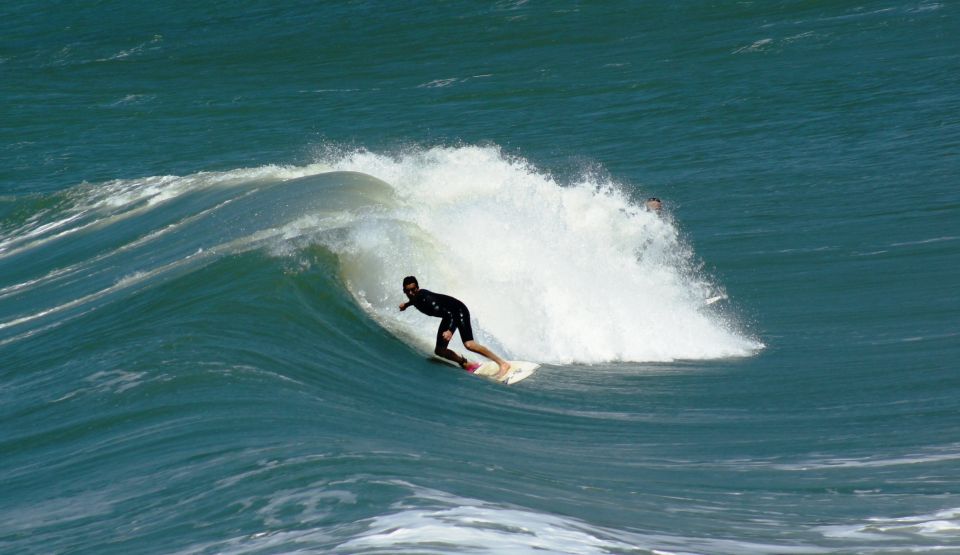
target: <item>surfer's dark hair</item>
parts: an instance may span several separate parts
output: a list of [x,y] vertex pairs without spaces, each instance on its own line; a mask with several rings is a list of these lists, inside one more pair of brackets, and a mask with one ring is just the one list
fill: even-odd
[[416,277],[414,276],[408,276],[404,278],[403,283],[403,287],[405,288],[407,286],[411,284],[416,284],[419,288],[419,284]]

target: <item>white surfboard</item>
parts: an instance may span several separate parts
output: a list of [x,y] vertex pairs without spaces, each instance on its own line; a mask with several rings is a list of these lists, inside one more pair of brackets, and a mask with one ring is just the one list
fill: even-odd
[[728,298],[727,294],[720,294],[706,299],[704,302],[704,306],[708,306],[720,301]]
[[[505,376],[496,381],[507,385],[511,385],[527,378],[534,374],[541,365],[537,363],[525,361],[506,361],[512,366]],[[476,375],[490,379],[496,379],[494,378],[499,372],[499,365],[491,360],[483,363],[473,373]]]

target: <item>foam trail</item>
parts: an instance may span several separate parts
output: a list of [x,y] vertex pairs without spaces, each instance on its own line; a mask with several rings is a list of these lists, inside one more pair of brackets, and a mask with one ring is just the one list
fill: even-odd
[[323,162],[336,169],[364,172],[392,184],[402,204],[393,214],[367,218],[352,227],[349,240],[333,247],[340,254],[346,280],[354,295],[387,327],[414,335],[424,346],[432,340],[436,322],[411,312],[400,314],[395,307],[401,302],[400,279],[407,274],[418,275],[424,288],[455,295],[470,306],[480,341],[491,343],[513,357],[549,362],[662,361],[751,355],[763,345],[737,331],[735,326],[702,306],[711,286],[695,270],[697,261],[673,222],[644,209],[612,182],[588,176],[565,185],[524,161],[505,156],[498,148],[467,146],[424,150],[389,156],[362,151],[329,156]]

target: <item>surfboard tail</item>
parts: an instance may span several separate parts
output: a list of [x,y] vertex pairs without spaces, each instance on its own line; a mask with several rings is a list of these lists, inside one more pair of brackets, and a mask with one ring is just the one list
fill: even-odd
[[480,365],[473,373],[484,378],[491,379],[507,385],[511,385],[527,378],[534,374],[536,370],[540,367],[540,364],[526,361],[506,361],[511,365],[511,369],[504,376],[497,380],[495,376],[500,372],[499,364],[489,361]]

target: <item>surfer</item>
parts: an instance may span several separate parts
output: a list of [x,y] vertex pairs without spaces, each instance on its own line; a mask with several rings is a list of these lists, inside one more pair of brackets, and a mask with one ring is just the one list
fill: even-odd
[[652,211],[658,214],[661,212],[662,207],[662,203],[660,199],[656,197],[649,197],[645,204],[648,210]]
[[454,362],[469,372],[475,371],[480,365],[469,361],[448,347],[454,333],[459,329],[461,338],[465,347],[472,352],[478,353],[496,362],[501,368],[495,379],[505,376],[510,369],[510,364],[495,354],[486,347],[476,342],[473,337],[469,311],[466,305],[456,298],[420,288],[416,277],[408,276],[403,279],[403,289],[409,300],[399,305],[401,312],[413,306],[426,315],[442,318],[437,333],[435,351],[436,355]]

